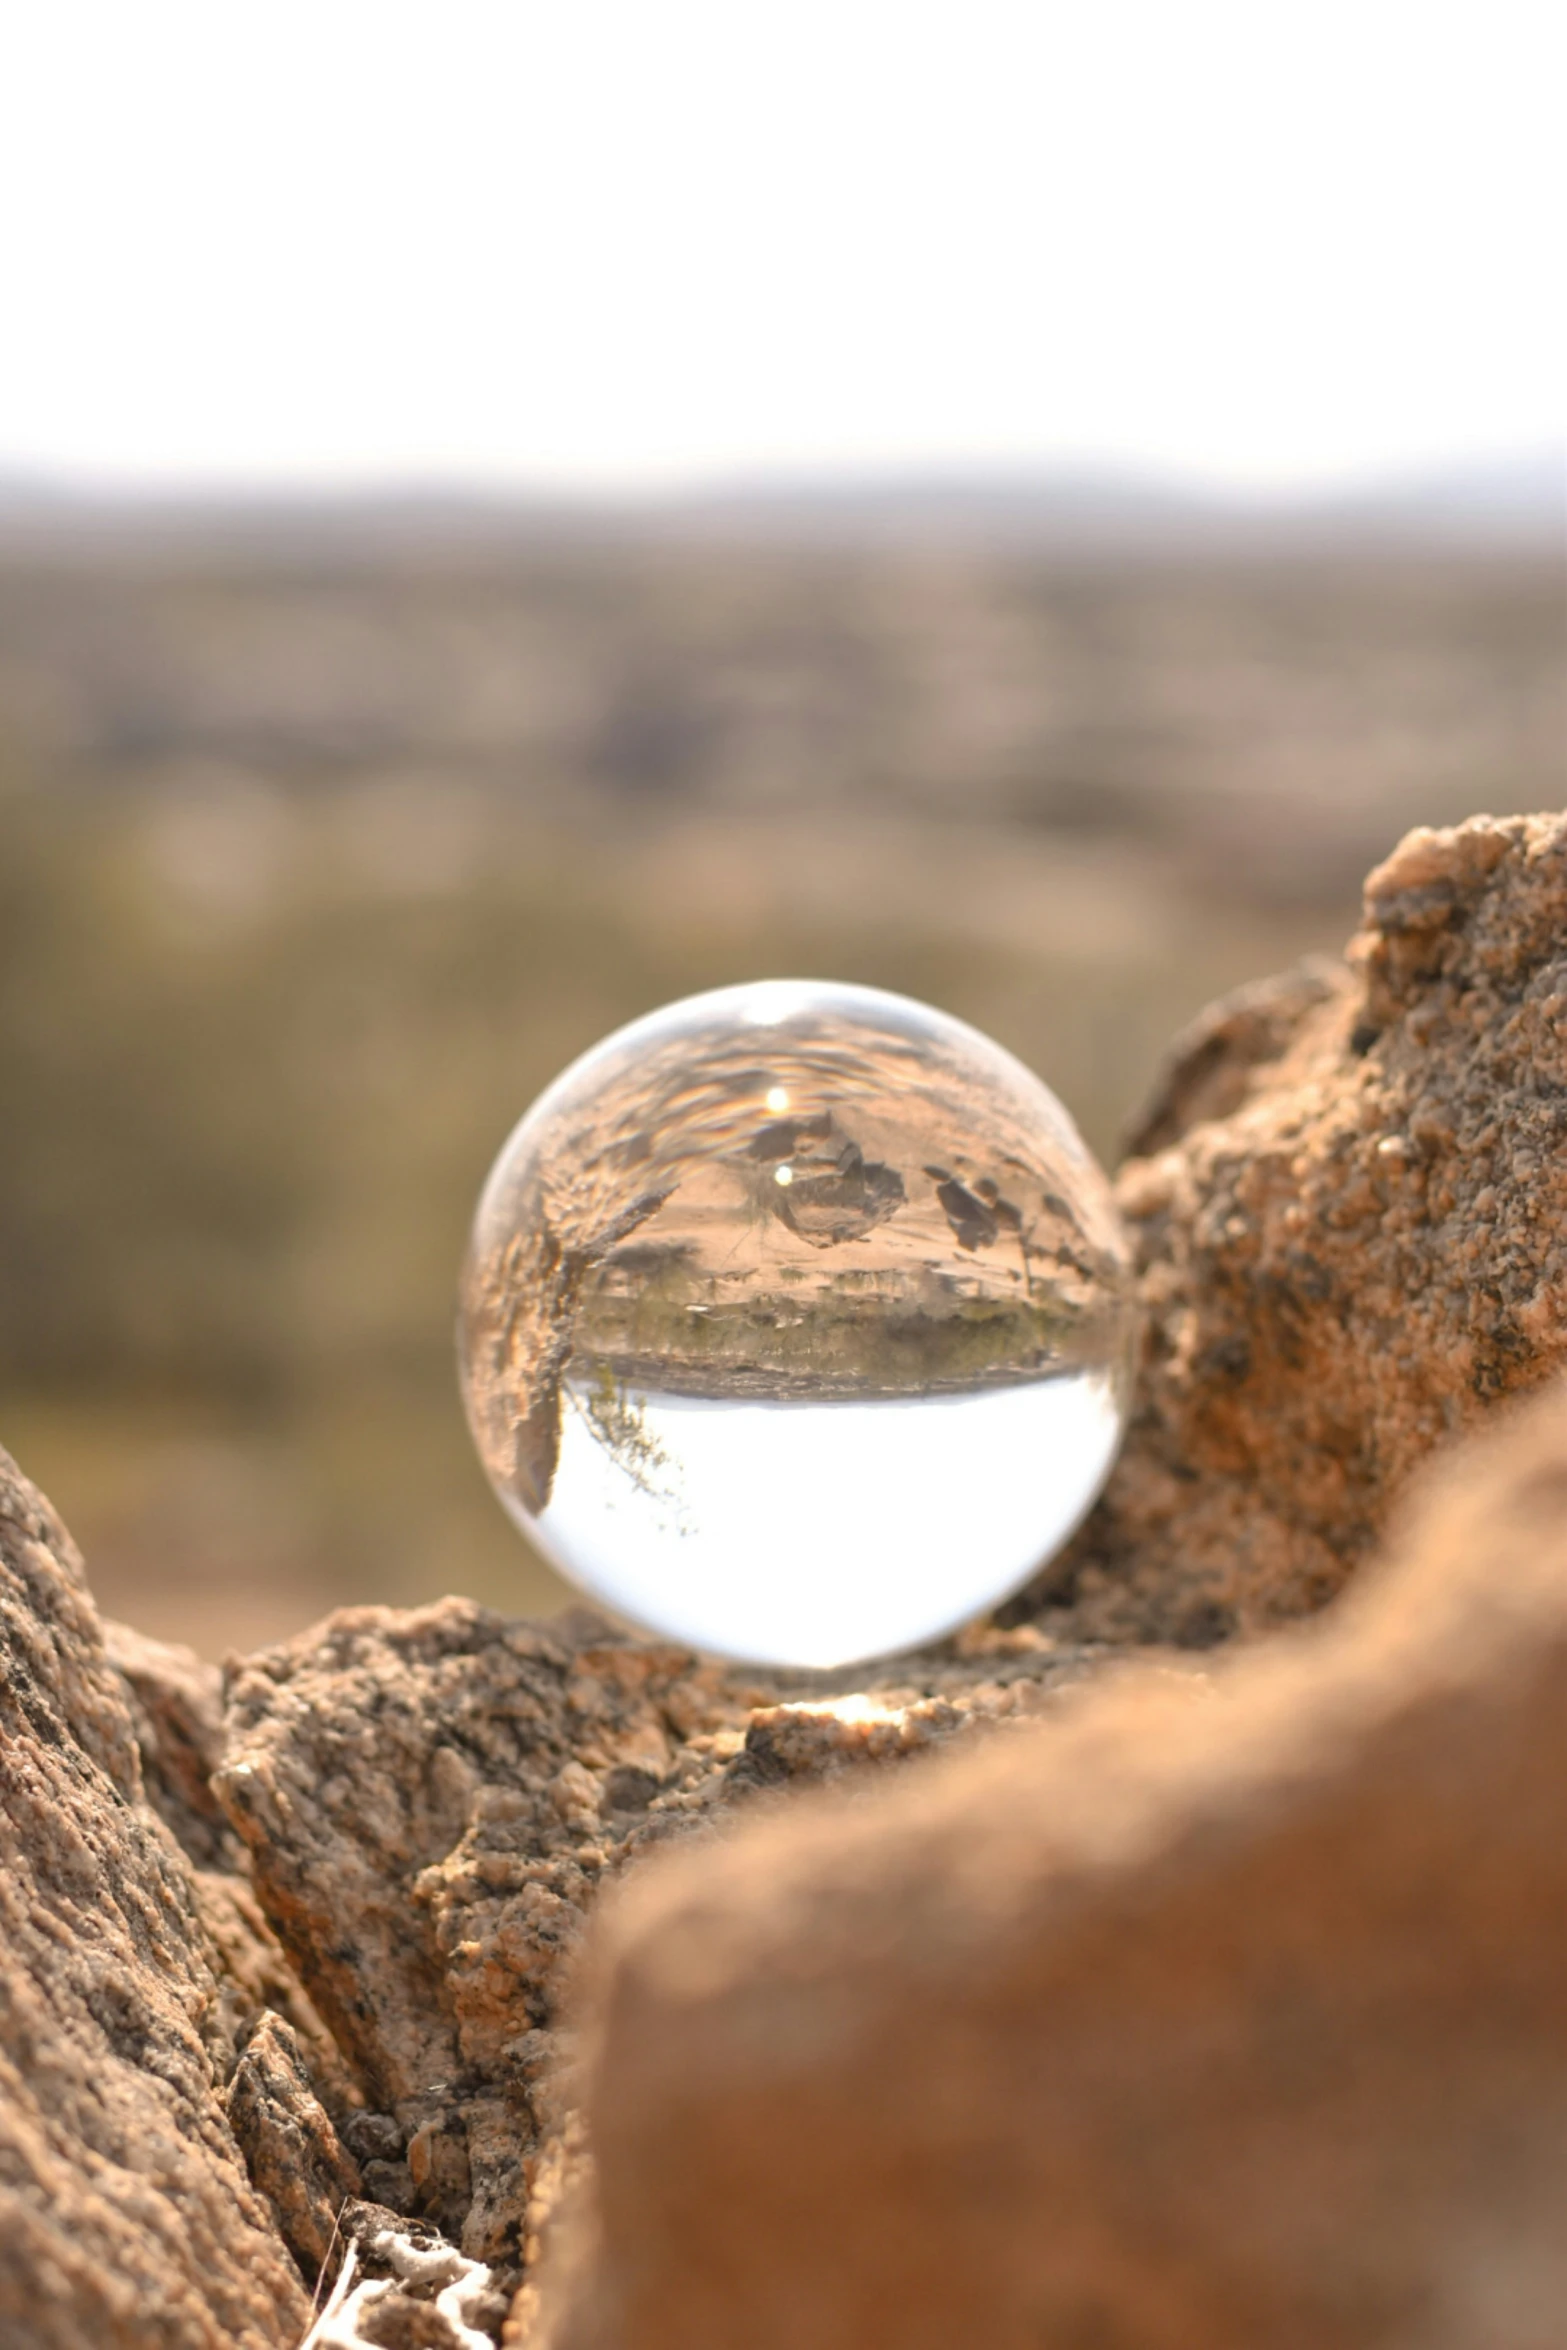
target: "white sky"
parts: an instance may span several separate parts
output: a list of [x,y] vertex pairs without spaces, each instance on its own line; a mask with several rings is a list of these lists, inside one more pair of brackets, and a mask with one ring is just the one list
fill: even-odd
[[12,0],[0,38],[0,466],[170,482],[443,479],[614,489],[737,473],[1086,459],[1286,488],[1560,441],[1564,423],[1563,14],[1552,0],[944,0]]

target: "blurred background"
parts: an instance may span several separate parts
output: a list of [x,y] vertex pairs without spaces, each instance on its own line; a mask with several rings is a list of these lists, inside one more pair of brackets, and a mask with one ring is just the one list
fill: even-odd
[[929,997],[992,1031],[1053,1083],[1106,1158],[1172,1032],[1217,992],[1347,937],[1364,872],[1409,824],[1562,804],[1567,776],[1560,166],[1547,103],[1556,30],[1541,10],[1329,5],[1293,21],[1251,8],[825,6],[291,5],[254,13],[64,1],[6,33],[0,184],[9,224],[0,422],[0,1436],[68,1516],[108,1609],[213,1654],[276,1637],[340,1602],[466,1593],[522,1611],[560,1598],[491,1501],[463,1429],[450,1356],[454,1275],[483,1173],[539,1085],[607,1029],[675,994],[768,972],[842,976]]

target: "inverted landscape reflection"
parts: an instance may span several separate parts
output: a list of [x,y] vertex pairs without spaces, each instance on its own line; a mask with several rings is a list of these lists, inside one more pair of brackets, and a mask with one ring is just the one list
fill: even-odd
[[1065,1538],[1097,1492],[1120,1440],[1135,1325],[1124,1245],[1103,1176],[1049,1089],[997,1045],[943,1013],[877,991],[811,982],[771,982],[686,1000],[620,1032],[570,1068],[530,1111],[503,1150],[481,1200],[463,1286],[462,1365],[469,1416],[484,1463],[508,1511],[576,1583],[629,1620],[729,1656],[796,1665],[831,1666],[933,1639],[1011,1591]]

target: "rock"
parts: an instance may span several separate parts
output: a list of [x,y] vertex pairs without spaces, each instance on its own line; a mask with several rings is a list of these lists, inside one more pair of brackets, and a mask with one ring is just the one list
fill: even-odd
[[[274,2218],[326,2302],[310,2342],[477,2346],[496,2337],[555,2350],[973,2340],[1172,2350],[1545,2350],[1567,2291],[1550,2224],[1564,2185],[1561,2005],[1539,1952],[1560,1939],[1562,1578],[1560,1415],[1506,1438],[1481,1485],[1457,1489],[1383,1586],[1234,1664],[1200,1652],[1320,1607],[1365,1557],[1431,1447],[1567,1361],[1567,817],[1414,833],[1367,883],[1367,919],[1344,965],[1316,964],[1215,1006],[1173,1056],[1120,1178],[1149,1324],[1138,1416],[1121,1466],[1079,1542],[999,1624],[858,1678],[740,1673],[579,1617],[517,1625],[457,1599],[417,1612],[355,1609],[218,1677],[188,1653],[97,1625],[68,1539],[8,1466],[0,1477],[10,1779],[0,2052],[0,2334],[27,2350],[295,2342],[308,2315]],[[582,2008],[601,2185],[589,2171],[570,1992],[588,1917],[609,1889],[612,1913]],[[534,2254],[549,2231],[555,2283],[541,2303]]]
[[1125,1680],[1085,1694],[1052,1724],[851,1795],[824,1795],[637,1872],[602,1911],[584,1981],[586,2114],[599,2169],[530,2342],[562,2350],[835,2350],[1082,2345],[1133,2350],[1555,2350],[1567,2298],[1567,1392],[1558,1387],[1431,1484],[1390,1568],[1349,1595],[1327,1622],[1238,1651],[1205,1682]]
[[1372,1550],[1410,1473],[1433,1448],[1467,1430],[1501,1397],[1539,1384],[1567,1361],[1567,816],[1474,819],[1450,831],[1414,831],[1366,882],[1364,921],[1342,969],[1319,964],[1215,1006],[1184,1039],[1138,1128],[1116,1194],[1136,1244],[1147,1331],[1134,1426],[1105,1496],[1080,1536],[1010,1616],[1058,1622],[1080,1636],[1169,1640],[1200,1646],[1318,1608]]
[[263,2018],[271,2015],[287,2025],[300,2049],[312,2088],[336,2124],[346,2126],[362,2102],[358,2086],[265,1919],[248,1877],[225,1872],[193,1871],[194,1895],[219,1969],[221,2011],[227,2039],[241,2049]]
[[287,2025],[299,2043],[314,2090],[320,2090],[335,2117],[345,2118],[354,2108],[355,2087],[336,2047],[263,1917],[248,1877],[248,1857],[211,1790],[211,1776],[223,1757],[222,1673],[188,1648],[153,1640],[120,1623],[103,1619],[105,1654],[121,1678],[135,1731],[146,1799],[173,1833],[193,1865],[193,1890],[217,1958],[224,2029],[238,2047],[268,2014]]
[[332,2121],[315,2095],[303,2048],[288,2024],[269,2010],[261,2016],[237,2062],[225,2100],[230,2125],[246,2159],[253,2182],[271,2206],[287,2244],[308,2280],[316,2278],[330,2251],[344,2204],[360,2198],[362,2183],[357,2165],[340,2141]]
[[337,2233],[342,2256],[329,2297],[299,2350],[353,2350],[360,2344],[379,2346],[379,2350],[489,2350],[506,2316],[505,2296],[496,2290],[487,2267],[456,2252],[434,2228],[359,2200],[344,2206]]
[[223,2111],[220,2088],[229,2059],[218,1958],[207,1936],[186,1857],[144,1798],[137,1721],[107,1653],[77,1553],[49,1507],[0,1451],[0,2074],[0,2339],[18,2350],[268,2350],[297,2341],[308,2316],[306,2296],[266,2206],[252,2188]]
[[726,1669],[676,1648],[628,1639],[585,1613],[549,1626],[512,1623],[463,1601],[415,1611],[358,1608],[235,1669],[229,1689],[226,1759],[214,1785],[249,1850],[266,1914],[365,2089],[371,2112],[343,2125],[382,2201],[440,2223],[468,2255],[513,2276],[528,2260],[542,2217],[574,2163],[567,2113],[546,2087],[557,2057],[560,1987],[589,1910],[604,1883],[661,1841],[706,1833],[732,1813],[791,1785],[894,1762],[991,1723],[1025,1719],[1092,1666],[1090,1653],[1055,1646],[1032,1628],[975,1637],[958,1652],[899,1664],[900,1685],[868,1698]]
[[234,1872],[243,1866],[243,1847],[230,1829],[209,1785],[222,1753],[222,1675],[189,1648],[153,1640],[111,1619],[101,1620],[106,1657],[128,1686],[128,1703],[137,1734],[144,1793],[198,1869]]

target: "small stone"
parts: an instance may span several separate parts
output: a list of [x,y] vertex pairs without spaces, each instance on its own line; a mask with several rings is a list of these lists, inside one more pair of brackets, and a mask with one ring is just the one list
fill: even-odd
[[[350,2153],[363,2165],[378,2161],[385,2163],[401,2162],[404,2154],[405,2135],[396,2117],[390,2114],[362,2110],[350,2115],[342,2125],[341,2136]],[[386,2199],[372,2195],[367,2200],[382,2201]]]
[[363,2186],[365,2198],[402,2216],[412,2215],[418,2207],[419,2191],[406,2161],[370,2160],[363,2167]]

